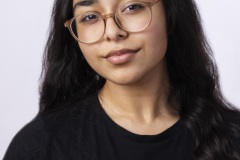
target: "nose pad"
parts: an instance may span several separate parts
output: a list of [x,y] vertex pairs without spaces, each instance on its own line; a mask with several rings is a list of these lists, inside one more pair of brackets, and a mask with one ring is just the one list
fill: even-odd
[[114,41],[118,40],[123,39],[128,36],[128,32],[124,30],[120,27],[118,26],[117,21],[116,23],[113,17],[110,17],[105,20],[106,25],[104,37],[105,40],[114,40]]

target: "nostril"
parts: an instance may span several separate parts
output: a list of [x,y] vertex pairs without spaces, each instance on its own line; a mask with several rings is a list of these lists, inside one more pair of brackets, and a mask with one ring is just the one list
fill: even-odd
[[125,36],[121,35],[117,35],[117,37],[115,38],[120,39],[124,37]]

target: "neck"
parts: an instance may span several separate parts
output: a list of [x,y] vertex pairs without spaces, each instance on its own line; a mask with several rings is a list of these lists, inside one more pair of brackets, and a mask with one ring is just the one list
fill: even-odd
[[120,85],[113,82],[107,80],[103,88],[99,93],[100,102],[105,110],[109,110],[115,116],[124,117],[137,120],[135,121],[143,121],[147,123],[150,123],[156,119],[160,117],[167,119],[171,119],[171,118],[176,116],[176,112],[169,106],[168,101],[169,87],[170,89],[169,80],[167,75],[165,71],[164,74],[159,75],[155,75],[154,74],[152,78],[148,78],[140,82],[129,85]]

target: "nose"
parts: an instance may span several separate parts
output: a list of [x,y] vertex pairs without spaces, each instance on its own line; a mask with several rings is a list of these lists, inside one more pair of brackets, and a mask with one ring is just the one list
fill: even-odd
[[115,17],[110,16],[112,17],[109,16],[109,17],[105,19],[106,26],[105,30],[104,39],[108,41],[114,40],[112,41],[118,41],[126,38],[128,35],[127,31],[126,31],[119,27],[117,23],[114,18]]

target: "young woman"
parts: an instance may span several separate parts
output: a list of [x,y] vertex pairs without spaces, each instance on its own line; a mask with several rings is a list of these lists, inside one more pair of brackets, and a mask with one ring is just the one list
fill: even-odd
[[53,9],[50,34],[45,51],[43,70],[43,78],[40,95],[40,111],[34,120],[28,124],[15,136],[6,153],[4,160],[104,160],[194,160],[240,160],[240,112],[223,98],[220,90],[217,70],[211,50],[205,38],[202,28],[199,14],[193,0],[110,0],[56,0]]

